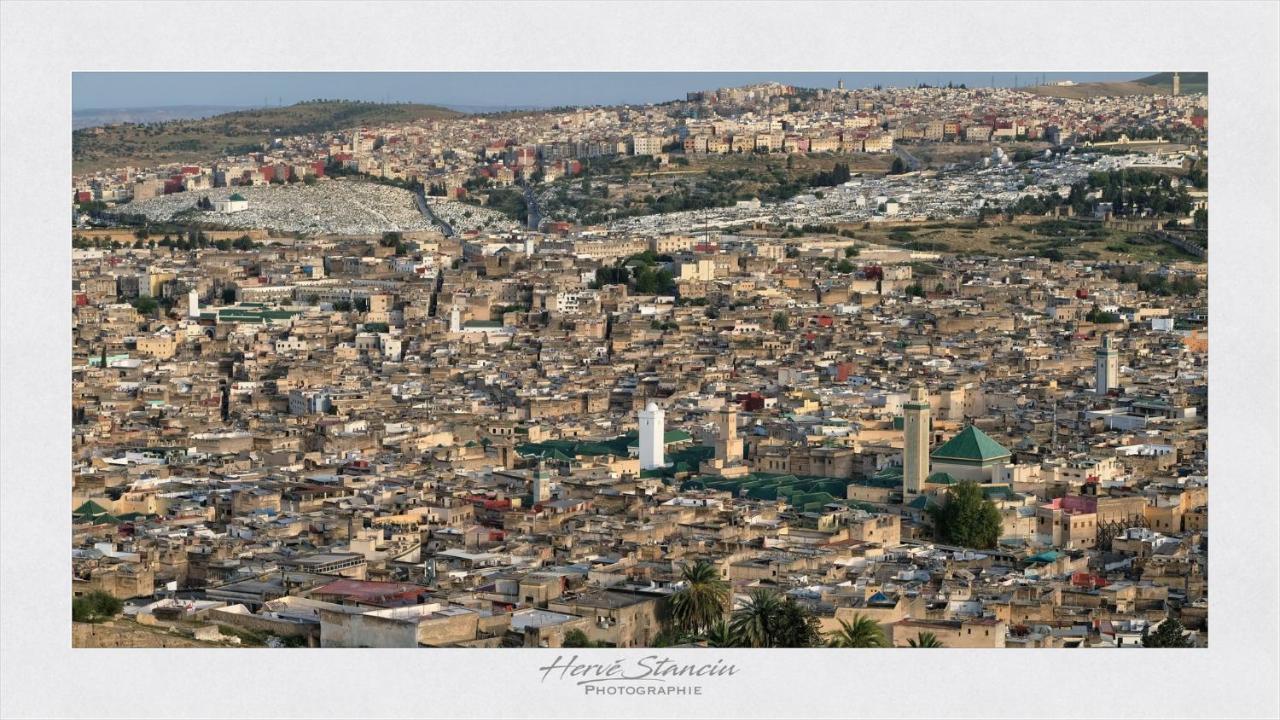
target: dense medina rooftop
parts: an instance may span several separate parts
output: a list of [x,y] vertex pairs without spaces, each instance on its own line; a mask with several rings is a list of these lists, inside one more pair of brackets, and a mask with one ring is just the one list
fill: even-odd
[[[515,169],[574,170],[571,155],[627,154],[629,136],[671,130],[666,108],[633,108],[449,121],[290,138],[272,149],[272,174],[329,157],[334,173],[360,176],[264,186],[264,156],[228,171],[242,185],[170,194],[119,206],[179,226],[185,218],[257,232],[249,243],[192,234],[160,245],[121,227],[78,230],[73,266],[73,581],[82,625],[122,601],[112,629],[142,646],[162,634],[194,644],[335,647],[913,646],[1058,648],[1208,645],[1206,264],[1172,246],[1168,229],[1194,221],[1184,206],[1130,223],[1101,212],[1108,182],[1033,216],[970,218],[982,207],[1065,193],[1091,174],[1156,160],[1087,149],[1014,158],[986,144],[976,160],[903,173],[864,172],[790,198],[729,209],[637,217],[596,228],[557,223],[532,231],[494,210],[524,198]],[[992,104],[1076,118],[1129,108],[1156,116],[1167,111],[1154,99],[1075,103],[1009,94],[924,91],[816,95],[806,122],[898,123],[899,103],[928,100],[947,112],[974,113]],[[765,133],[790,110],[784,86],[722,94],[735,110],[734,133]],[[431,192],[425,215],[411,191],[369,181],[375,170],[396,184],[420,170]],[[967,217],[961,228],[938,222],[918,247],[907,217]],[[1157,157],[1181,183],[1203,155]],[[767,636],[751,632],[750,613],[777,601]],[[715,596],[702,622],[685,612],[694,596]],[[176,170],[197,185],[218,173],[195,165]],[[498,200],[490,207],[434,197],[448,196]],[[591,180],[606,195],[626,183]]]
[[[589,643],[621,647],[714,642],[698,630],[670,625],[668,608],[689,590],[686,570],[705,561],[723,581],[728,621],[768,592],[815,620],[816,633],[778,642],[794,646],[832,642],[855,614],[868,615],[884,644],[905,647],[926,631],[951,647],[1140,647],[1142,632],[1174,616],[1185,643],[1207,644],[1205,345],[1202,265],[1148,263],[1134,270],[1039,258],[972,258],[862,246],[856,269],[829,271],[848,242],[742,235],[696,252],[693,238],[654,236],[671,258],[651,261],[672,274],[679,300],[638,293],[636,278],[592,287],[601,265],[562,238],[502,243],[433,234],[392,249],[373,239],[304,239],[242,251],[153,249],[77,250],[73,397],[73,575],[80,592],[105,592],[127,603],[121,633],[158,623],[197,642],[336,647],[559,647]],[[171,582],[182,594],[177,610],[164,589]]]

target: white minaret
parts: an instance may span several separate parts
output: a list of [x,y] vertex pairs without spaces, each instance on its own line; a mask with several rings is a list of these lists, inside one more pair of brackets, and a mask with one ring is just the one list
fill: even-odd
[[1177,97],[1180,93],[1180,77],[1178,72],[1174,72],[1172,79],[1172,95]]
[[456,305],[452,307],[450,315],[450,333],[456,333],[461,332],[461,310]]
[[638,413],[639,433],[639,454],[641,470],[661,468],[664,464],[665,413],[654,401],[650,401],[645,408]]
[[1096,392],[1101,396],[1118,387],[1119,375],[1119,362],[1118,353],[1112,344],[1112,337],[1108,334],[1103,337],[1102,342],[1096,352],[1095,357]]
[[904,496],[914,495],[919,493],[928,477],[930,468],[929,449],[930,417],[930,407],[925,387],[921,381],[914,381],[909,388],[908,402],[903,404],[904,418],[903,487]]
[[200,313],[199,308],[199,299],[197,290],[191,289],[188,294],[188,317],[193,318],[198,318]]

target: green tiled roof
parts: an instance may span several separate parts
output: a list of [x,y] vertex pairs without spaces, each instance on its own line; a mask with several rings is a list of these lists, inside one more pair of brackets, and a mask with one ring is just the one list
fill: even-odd
[[[669,430],[664,432],[664,445],[667,445],[692,440],[692,435],[686,431],[680,430]],[[632,432],[624,436],[631,439],[627,447],[630,448],[638,448],[639,444],[638,433]]]
[[933,451],[930,456],[934,461],[985,464],[1009,458],[1010,452],[979,429],[970,425]]
[[87,500],[73,511],[73,515],[80,516],[97,516],[107,514],[107,510],[97,503],[91,500]]

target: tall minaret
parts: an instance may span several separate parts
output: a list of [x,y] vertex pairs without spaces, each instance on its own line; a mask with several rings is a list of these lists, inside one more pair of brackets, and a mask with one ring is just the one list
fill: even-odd
[[451,308],[449,332],[453,333],[457,333],[461,331],[461,309],[455,305]]
[[924,384],[918,380],[910,384],[908,402],[903,404],[904,418],[903,485],[904,497],[920,493],[928,477],[930,468],[929,451],[930,419],[930,406]]
[[200,317],[199,302],[199,296],[196,289],[190,289],[188,295],[188,317],[193,319]]
[[717,422],[719,436],[715,444],[715,458],[727,465],[738,463],[742,458],[742,441],[737,434],[737,409],[730,400],[718,413]]
[[1172,95],[1177,97],[1180,93],[1180,77],[1178,72],[1174,72],[1172,79]]
[[664,465],[664,443],[665,431],[664,412],[654,401],[650,401],[645,408],[638,414],[639,428],[639,452],[641,470],[660,468]]
[[533,501],[535,503],[544,502],[550,499],[550,488],[551,476],[545,466],[545,460],[540,459],[537,466],[534,474],[532,487]]
[[1118,387],[1119,375],[1119,362],[1118,353],[1113,344],[1111,334],[1103,335],[1102,341],[1095,354],[1096,391],[1099,396],[1106,395],[1109,391]]

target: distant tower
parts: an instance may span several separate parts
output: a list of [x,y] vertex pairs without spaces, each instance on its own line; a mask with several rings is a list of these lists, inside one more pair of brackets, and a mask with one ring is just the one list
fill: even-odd
[[909,388],[908,402],[903,404],[904,416],[903,488],[904,496],[917,494],[921,491],[929,474],[930,464],[929,455],[930,407],[925,387],[921,381],[914,381]]
[[461,332],[461,310],[456,305],[452,307],[450,314],[450,326],[449,328],[451,333],[456,333]]
[[1098,395],[1106,395],[1109,391],[1118,387],[1119,373],[1119,364],[1118,351],[1113,347],[1112,337],[1108,334],[1103,337],[1102,342],[1096,352],[1095,357],[1096,391]]
[[200,313],[199,308],[199,298],[197,290],[191,289],[188,294],[188,317],[193,318],[198,318]]
[[546,469],[544,460],[539,460],[533,479],[532,490],[534,503],[544,502],[550,499],[550,491],[551,475]]
[[837,89],[840,90],[844,90],[845,88],[845,84],[843,79],[839,79],[837,85]]
[[1177,97],[1180,93],[1180,77],[1178,72],[1174,72],[1172,80],[1172,95]]
[[664,464],[665,413],[654,401],[650,401],[645,408],[638,413],[639,431],[639,451],[640,465],[642,470],[661,468]]
[[715,458],[727,465],[742,461],[742,441],[737,434],[737,409],[731,402],[727,402],[725,406],[719,411],[717,419],[718,433],[718,438],[715,444]]

